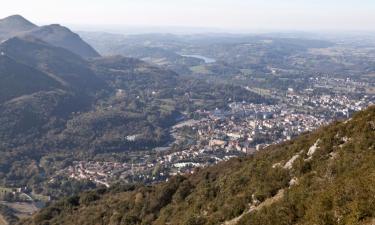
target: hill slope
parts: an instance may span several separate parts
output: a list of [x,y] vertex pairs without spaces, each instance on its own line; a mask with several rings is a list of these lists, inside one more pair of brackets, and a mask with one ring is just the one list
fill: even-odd
[[191,176],[178,176],[165,183],[154,186],[135,186],[93,191],[63,200],[46,208],[29,220],[22,221],[21,224],[129,224],[190,224],[194,225],[205,224],[332,224],[373,224],[375,216],[375,106],[357,114],[349,121],[336,123],[300,137],[295,140],[272,147],[247,158],[234,159],[210,168],[203,169]]
[[0,42],[10,38],[18,36],[22,36],[27,35],[41,40],[54,46],[64,48],[84,58],[98,57],[100,56],[91,46],[81,39],[79,35],[73,32],[69,29],[63,26],[56,24],[38,27],[38,26],[25,19],[25,18],[19,15],[13,15],[0,20]]
[[81,37],[67,28],[56,24],[44,26],[36,28],[31,31],[27,34],[42,40],[50,44],[55,46],[64,48],[80,56],[85,58],[98,57],[100,56],[94,49],[80,38]]
[[60,87],[60,84],[55,80],[40,71],[26,65],[19,63],[12,59],[7,56],[0,56],[0,103],[23,95],[31,94],[35,92],[52,90],[52,89]]
[[0,51],[9,57],[17,61],[35,68],[46,73],[64,85],[71,88],[77,88],[82,91],[85,90],[90,90],[99,88],[103,86],[103,82],[98,78],[90,68],[89,63],[78,55],[75,54],[63,48],[53,46],[32,36],[25,36],[23,37],[16,37],[9,39],[1,44],[0,45]]
[[23,33],[21,32],[26,32],[31,30],[37,27],[36,25],[30,22],[21,16],[19,15],[13,15],[0,20],[0,40],[9,38],[16,35]]

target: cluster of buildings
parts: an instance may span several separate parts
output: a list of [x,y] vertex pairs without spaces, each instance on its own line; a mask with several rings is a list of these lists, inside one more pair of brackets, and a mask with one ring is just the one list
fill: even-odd
[[279,103],[274,105],[260,104],[256,104],[241,102],[231,103],[228,111],[218,110],[210,112],[200,112],[203,119],[192,124],[191,127],[197,134],[196,148],[201,148],[206,145],[215,149],[220,148],[229,151],[235,150],[250,153],[260,149],[265,145],[283,142],[297,136],[302,133],[311,131],[319,127],[329,123],[336,119],[345,119],[350,117],[353,113],[364,109],[375,102],[373,96],[363,96],[359,98],[353,98],[342,95],[317,95],[307,92],[297,93],[290,89],[285,95],[277,97],[282,97]]
[[126,162],[122,163],[114,162],[86,161],[76,161],[70,166],[65,169],[58,174],[68,176],[73,179],[80,180],[89,180],[98,185],[109,187],[113,183],[115,183],[119,181],[123,181],[128,183],[132,183],[140,181],[147,183],[153,182],[166,179],[168,174],[164,175],[162,171],[156,169],[157,163],[151,162],[147,160],[146,161],[132,162]]
[[229,152],[224,150],[211,148],[195,149],[194,147],[179,151],[167,151],[161,154],[148,154],[145,160],[141,160],[137,159],[132,162],[117,163],[117,162],[83,161],[76,161],[70,166],[59,172],[56,176],[67,176],[72,179],[81,180],[88,180],[100,186],[110,187],[111,184],[119,182],[130,183],[140,182],[145,183],[153,183],[167,180],[171,176],[179,174],[193,173],[196,167],[203,167],[217,163],[221,161],[225,161],[243,154],[235,151]]
[[322,88],[329,89],[337,93],[359,93],[363,92],[372,85],[371,83],[358,80],[355,80],[351,78],[336,78],[329,76],[320,76],[316,77],[311,77],[310,80],[310,84],[311,82],[313,88]]

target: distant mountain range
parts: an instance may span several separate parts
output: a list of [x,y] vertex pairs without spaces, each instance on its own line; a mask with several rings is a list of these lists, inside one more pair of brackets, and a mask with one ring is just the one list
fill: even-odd
[[65,48],[85,58],[98,57],[99,55],[93,48],[86,43],[76,34],[67,28],[56,24],[44,26],[39,27],[19,15],[15,15],[0,20],[0,40],[4,41],[5,40],[17,36],[31,36],[37,38],[55,46]]

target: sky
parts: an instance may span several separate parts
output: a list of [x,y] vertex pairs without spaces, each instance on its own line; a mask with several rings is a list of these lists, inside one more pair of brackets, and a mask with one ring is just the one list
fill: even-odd
[[363,31],[375,31],[375,0],[1,0],[0,18],[19,13],[36,24],[45,24],[56,23],[90,27],[121,26],[176,27],[189,27],[214,28],[231,31],[269,30],[292,30],[309,31],[313,30],[327,31],[331,30],[352,31],[358,30]]

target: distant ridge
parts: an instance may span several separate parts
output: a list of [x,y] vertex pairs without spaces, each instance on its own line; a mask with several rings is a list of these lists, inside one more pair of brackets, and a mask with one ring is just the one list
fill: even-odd
[[26,32],[38,27],[36,25],[27,20],[23,17],[19,15],[13,15],[0,20],[0,40],[2,39],[6,39],[24,32]]
[[26,19],[20,15],[13,15],[0,20],[0,41],[4,41],[7,39],[17,36],[32,36],[54,46],[64,48],[84,58],[91,58],[100,56],[97,51],[92,48],[91,46],[81,39],[79,35],[73,32],[69,29],[61,25],[55,24],[44,26],[39,27]]
[[42,40],[50,44],[55,46],[64,48],[82,57],[87,58],[98,57],[100,56],[96,50],[95,50],[88,44],[81,39],[79,35],[73,32],[66,27],[62,26],[58,24],[49,25],[36,28],[26,34]]
[[2,52],[11,58],[17,61],[46,73],[65,86],[75,89],[79,89],[81,91],[102,88],[104,84],[100,79],[96,77],[93,71],[91,70],[88,62],[78,55],[64,48],[53,46],[31,35],[23,35],[25,36],[11,38],[0,44],[0,52]]

